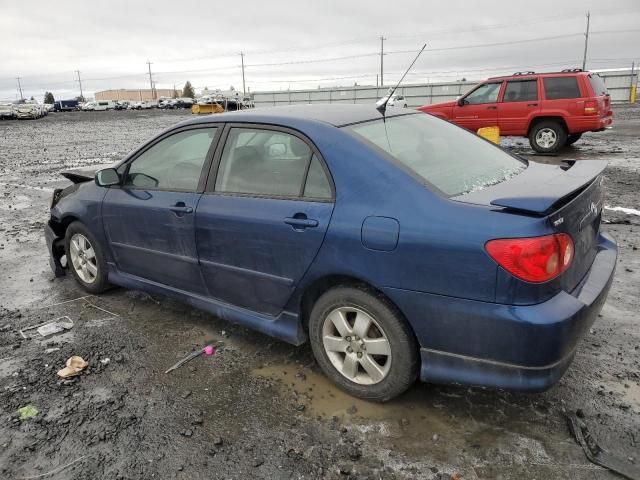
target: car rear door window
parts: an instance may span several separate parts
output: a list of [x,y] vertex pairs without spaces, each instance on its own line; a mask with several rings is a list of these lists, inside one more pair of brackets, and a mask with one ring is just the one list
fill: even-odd
[[196,191],[198,186],[205,160],[217,133],[218,128],[202,128],[179,132],[163,139],[142,153],[130,165],[124,183],[125,187],[179,191]]
[[547,77],[543,78],[546,99],[550,100],[580,98],[581,95],[576,76],[567,76],[565,77]]
[[481,85],[474,90],[465,97],[464,96],[465,103],[472,104],[495,103],[497,100],[501,85],[501,82],[494,83],[486,83]]
[[[215,191],[220,192],[280,197],[298,197],[302,195],[313,152],[307,143],[296,136],[282,131],[235,127],[230,130],[221,158],[215,185]],[[313,184],[309,189],[314,190]]]
[[533,79],[534,80],[507,81],[505,91],[503,98],[503,102],[513,102],[534,101],[538,99],[538,95],[537,80]]
[[308,198],[327,199],[332,199],[332,191],[331,186],[323,167],[316,155],[313,154],[307,177],[304,190],[304,197]]

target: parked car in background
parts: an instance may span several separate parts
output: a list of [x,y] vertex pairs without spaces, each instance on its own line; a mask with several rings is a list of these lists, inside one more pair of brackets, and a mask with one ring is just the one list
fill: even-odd
[[387,104],[389,106],[393,106],[398,107],[405,108],[409,107],[406,99],[403,95],[392,95]]
[[0,102],[0,119],[15,119],[16,117],[16,113],[14,104],[11,102]]
[[297,345],[309,341],[320,367],[339,386],[356,397],[386,401],[406,390],[418,377],[429,382],[470,384],[530,391],[545,390],[559,380],[570,364],[580,339],[588,332],[605,302],[617,261],[617,245],[599,229],[604,199],[602,175],[607,162],[585,161],[566,166],[527,162],[446,121],[408,109],[387,108],[385,117],[372,105],[303,105],[245,110],[195,118],[163,131],[112,167],[92,174],[70,176],[77,184],[54,192],[45,234],[55,275],[64,275],[64,264],[81,287],[95,295],[113,284],[177,298],[227,319]]
[[58,112],[67,111],[75,111],[80,110],[81,106],[80,101],[73,99],[75,100],[62,100],[54,102],[54,111]]
[[35,119],[40,118],[44,115],[44,111],[41,105],[34,102],[32,103],[20,103],[15,105],[14,107],[16,114],[16,118],[21,119]]
[[115,109],[115,102],[111,101],[92,101],[84,104],[81,109],[85,111],[104,111],[111,110]]
[[117,110],[126,110],[129,108],[130,102],[126,101],[116,101],[114,104],[114,109]]
[[499,126],[501,135],[528,137],[531,147],[540,153],[554,153],[566,145],[570,145],[579,140],[583,133],[602,131],[613,123],[610,97],[602,79],[598,74],[577,69],[568,69],[561,72],[546,73],[520,72],[510,76],[494,77],[479,84],[456,101],[422,106],[419,110],[447,120],[473,131],[484,127]]
[[151,109],[155,106],[156,106],[155,102],[147,101],[140,101],[134,103],[131,108],[137,110]]
[[[408,105],[406,99],[403,95],[397,94],[392,95],[390,99],[388,94],[384,96],[379,100],[378,100],[376,104],[380,104],[389,98],[387,105],[392,106],[403,108],[407,108]],[[392,89],[389,89],[389,94]]]
[[54,104],[43,104],[45,109],[47,113],[50,112],[52,112],[54,109]]

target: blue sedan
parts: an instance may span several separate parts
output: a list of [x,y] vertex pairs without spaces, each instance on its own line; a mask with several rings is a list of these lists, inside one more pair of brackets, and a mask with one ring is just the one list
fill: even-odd
[[602,309],[612,280],[618,251],[614,240],[599,231],[603,204],[602,173],[606,164],[594,160],[561,167],[527,162],[454,125],[420,112],[389,108],[384,116],[371,105],[308,105],[235,112],[189,120],[164,131],[112,167],[90,176],[66,173],[75,184],[55,192],[45,234],[56,276],[69,271],[84,289],[96,294],[114,285],[170,296],[216,315],[296,345],[309,341],[320,367],[341,389],[361,398],[385,402],[406,390],[418,378],[428,382],[479,385],[528,391],[543,391],[559,380],[571,362],[579,341]]

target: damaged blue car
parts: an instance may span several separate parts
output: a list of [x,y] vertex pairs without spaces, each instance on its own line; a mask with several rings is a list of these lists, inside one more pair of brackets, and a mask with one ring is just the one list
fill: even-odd
[[308,341],[321,368],[337,385],[354,396],[384,402],[404,392],[417,378],[427,382],[468,384],[527,391],[543,391],[559,380],[570,364],[580,340],[596,318],[605,301],[615,270],[617,250],[614,240],[600,231],[605,162],[587,161],[561,166],[527,162],[452,124],[423,113],[390,108],[383,113],[368,105],[307,105],[241,111],[191,119],[160,133],[118,163],[93,175],[66,174],[75,183],[54,193],[46,234],[53,271],[59,276],[68,271],[87,292],[98,293],[113,285],[169,296],[223,318],[299,346]]

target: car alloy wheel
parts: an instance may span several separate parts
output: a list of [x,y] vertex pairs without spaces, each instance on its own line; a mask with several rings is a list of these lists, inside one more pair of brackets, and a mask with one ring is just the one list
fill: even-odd
[[552,129],[547,127],[541,129],[536,133],[535,140],[538,145],[542,148],[546,149],[550,149],[554,147],[558,140],[556,132]]
[[71,237],[70,244],[70,252],[71,262],[75,271],[80,279],[87,284],[91,284],[95,282],[98,272],[97,260],[94,248],[86,237],[80,233],[76,233]]
[[379,383],[386,378],[389,373],[392,361],[390,344],[386,334],[379,324],[374,318],[365,312],[355,307],[340,307],[330,312],[323,321],[322,340],[324,349],[331,362],[338,372],[351,381],[361,385],[371,385]]

